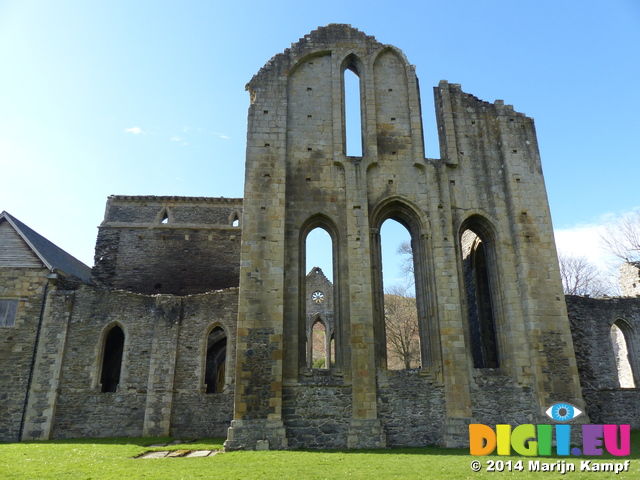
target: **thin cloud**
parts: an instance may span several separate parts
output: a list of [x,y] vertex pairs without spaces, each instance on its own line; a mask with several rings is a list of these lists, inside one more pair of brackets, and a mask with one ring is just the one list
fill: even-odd
[[[621,261],[606,249],[601,238],[607,224],[613,223],[630,212],[623,212],[618,214],[612,213],[608,213],[603,215],[596,221],[586,224],[581,224],[566,228],[563,228],[554,230],[555,241],[558,252],[572,256],[583,256],[603,270],[609,272],[616,272],[620,265]],[[638,211],[637,207],[630,211]]]
[[134,134],[135,135],[142,133],[142,129],[141,128],[136,126],[137,127],[133,127],[125,129],[125,132]]
[[213,134],[222,139],[226,139],[225,140],[230,138],[228,134],[217,132],[212,132]]
[[172,138],[171,136],[171,141],[176,142],[181,142],[182,140],[183,139],[177,136],[173,136]]
[[592,224],[582,224],[567,228],[559,229],[554,231],[556,246],[558,251],[567,255],[574,256],[584,256],[589,260],[602,268],[608,266],[611,262],[611,255],[602,247],[600,239],[601,234],[604,230],[604,223],[594,223]]

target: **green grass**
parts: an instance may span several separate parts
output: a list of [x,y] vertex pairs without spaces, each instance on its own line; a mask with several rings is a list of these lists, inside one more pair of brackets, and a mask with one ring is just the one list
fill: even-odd
[[[214,457],[143,459],[133,458],[147,451],[188,449],[195,450],[207,449],[212,450],[221,449],[223,439],[201,439],[194,443],[158,448],[149,445],[170,442],[170,438],[112,438],[104,439],[61,440],[46,442],[0,443],[0,479],[59,480],[75,479],[90,480],[119,479],[132,480],[136,479],[171,480],[209,478],[230,480],[271,479],[283,480],[328,479],[444,479],[517,478],[532,479],[561,478],[558,473],[526,472],[529,459],[554,462],[559,458],[539,457],[471,457],[466,449],[444,449],[436,447],[349,451],[288,451],[238,452],[219,454]],[[617,475],[607,472],[568,472],[564,477],[571,479],[589,479],[640,478],[640,432],[632,432],[631,456],[622,458],[603,457],[590,459],[594,461],[620,462],[631,458],[631,470]],[[525,472],[486,472],[488,460],[516,461],[523,460]],[[481,461],[484,468],[479,474],[471,471],[470,462],[477,459]],[[569,462],[575,463],[579,471],[580,459],[563,457]]]

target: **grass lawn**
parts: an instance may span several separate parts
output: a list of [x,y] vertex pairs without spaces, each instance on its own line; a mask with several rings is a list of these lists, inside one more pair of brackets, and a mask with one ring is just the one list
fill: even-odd
[[[212,478],[228,480],[271,479],[285,480],[328,479],[458,479],[503,478],[549,479],[554,478],[589,479],[640,478],[640,432],[632,432],[631,457],[589,457],[592,463],[632,461],[630,469],[617,475],[612,472],[580,472],[580,457],[471,457],[466,449],[444,449],[436,447],[349,451],[288,451],[236,452],[201,458],[180,458],[136,459],[142,453],[155,450],[214,450],[222,448],[223,439],[201,439],[194,443],[158,448],[149,445],[170,442],[169,438],[126,438],[61,440],[45,442],[0,443],[0,479],[58,480],[75,479],[89,480],[120,479],[132,480],[137,479],[170,480]],[[576,465],[576,472],[568,472],[563,476],[556,472],[528,472],[528,461],[555,462],[563,459]],[[511,461],[514,466],[518,460],[523,460],[523,471],[486,472],[488,461]],[[469,464],[474,460],[481,460],[483,470],[478,473],[472,471]]]

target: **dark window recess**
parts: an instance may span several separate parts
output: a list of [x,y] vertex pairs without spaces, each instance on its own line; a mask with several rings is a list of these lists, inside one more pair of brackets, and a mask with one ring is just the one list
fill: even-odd
[[463,263],[467,302],[472,355],[475,368],[499,368],[499,362],[493,304],[493,297],[490,285],[490,276],[485,244],[477,234],[470,230],[466,230],[462,237]]
[[121,366],[122,362],[125,336],[123,331],[119,326],[114,326],[107,335],[105,341],[101,376],[102,392],[115,392],[120,380]]
[[205,377],[206,393],[219,393],[223,392],[225,381],[226,353],[227,339],[225,331],[220,327],[215,327],[208,336],[207,345],[206,368]]
[[17,313],[18,304],[18,300],[0,300],[0,327],[11,327],[15,326],[15,321]]

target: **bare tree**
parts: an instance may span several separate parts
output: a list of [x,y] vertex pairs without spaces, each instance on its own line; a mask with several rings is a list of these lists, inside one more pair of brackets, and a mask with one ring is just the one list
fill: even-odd
[[411,287],[415,282],[414,267],[412,247],[410,242],[405,240],[401,242],[396,251],[397,254],[403,256],[400,265],[400,270],[402,274],[405,278],[407,282]]
[[420,349],[416,299],[410,295],[406,289],[399,286],[393,286],[385,290],[384,300],[385,304],[385,317],[387,348],[387,364],[389,369],[416,368],[420,366]]
[[640,211],[634,211],[626,214],[616,221],[605,225],[604,231],[601,235],[601,239],[603,244],[612,254],[626,262],[631,262],[640,261]]
[[564,293],[570,295],[574,295],[598,297],[612,293],[614,289],[613,285],[607,279],[605,275],[596,265],[592,263],[584,256],[571,256],[560,253],[558,256],[560,271]]

